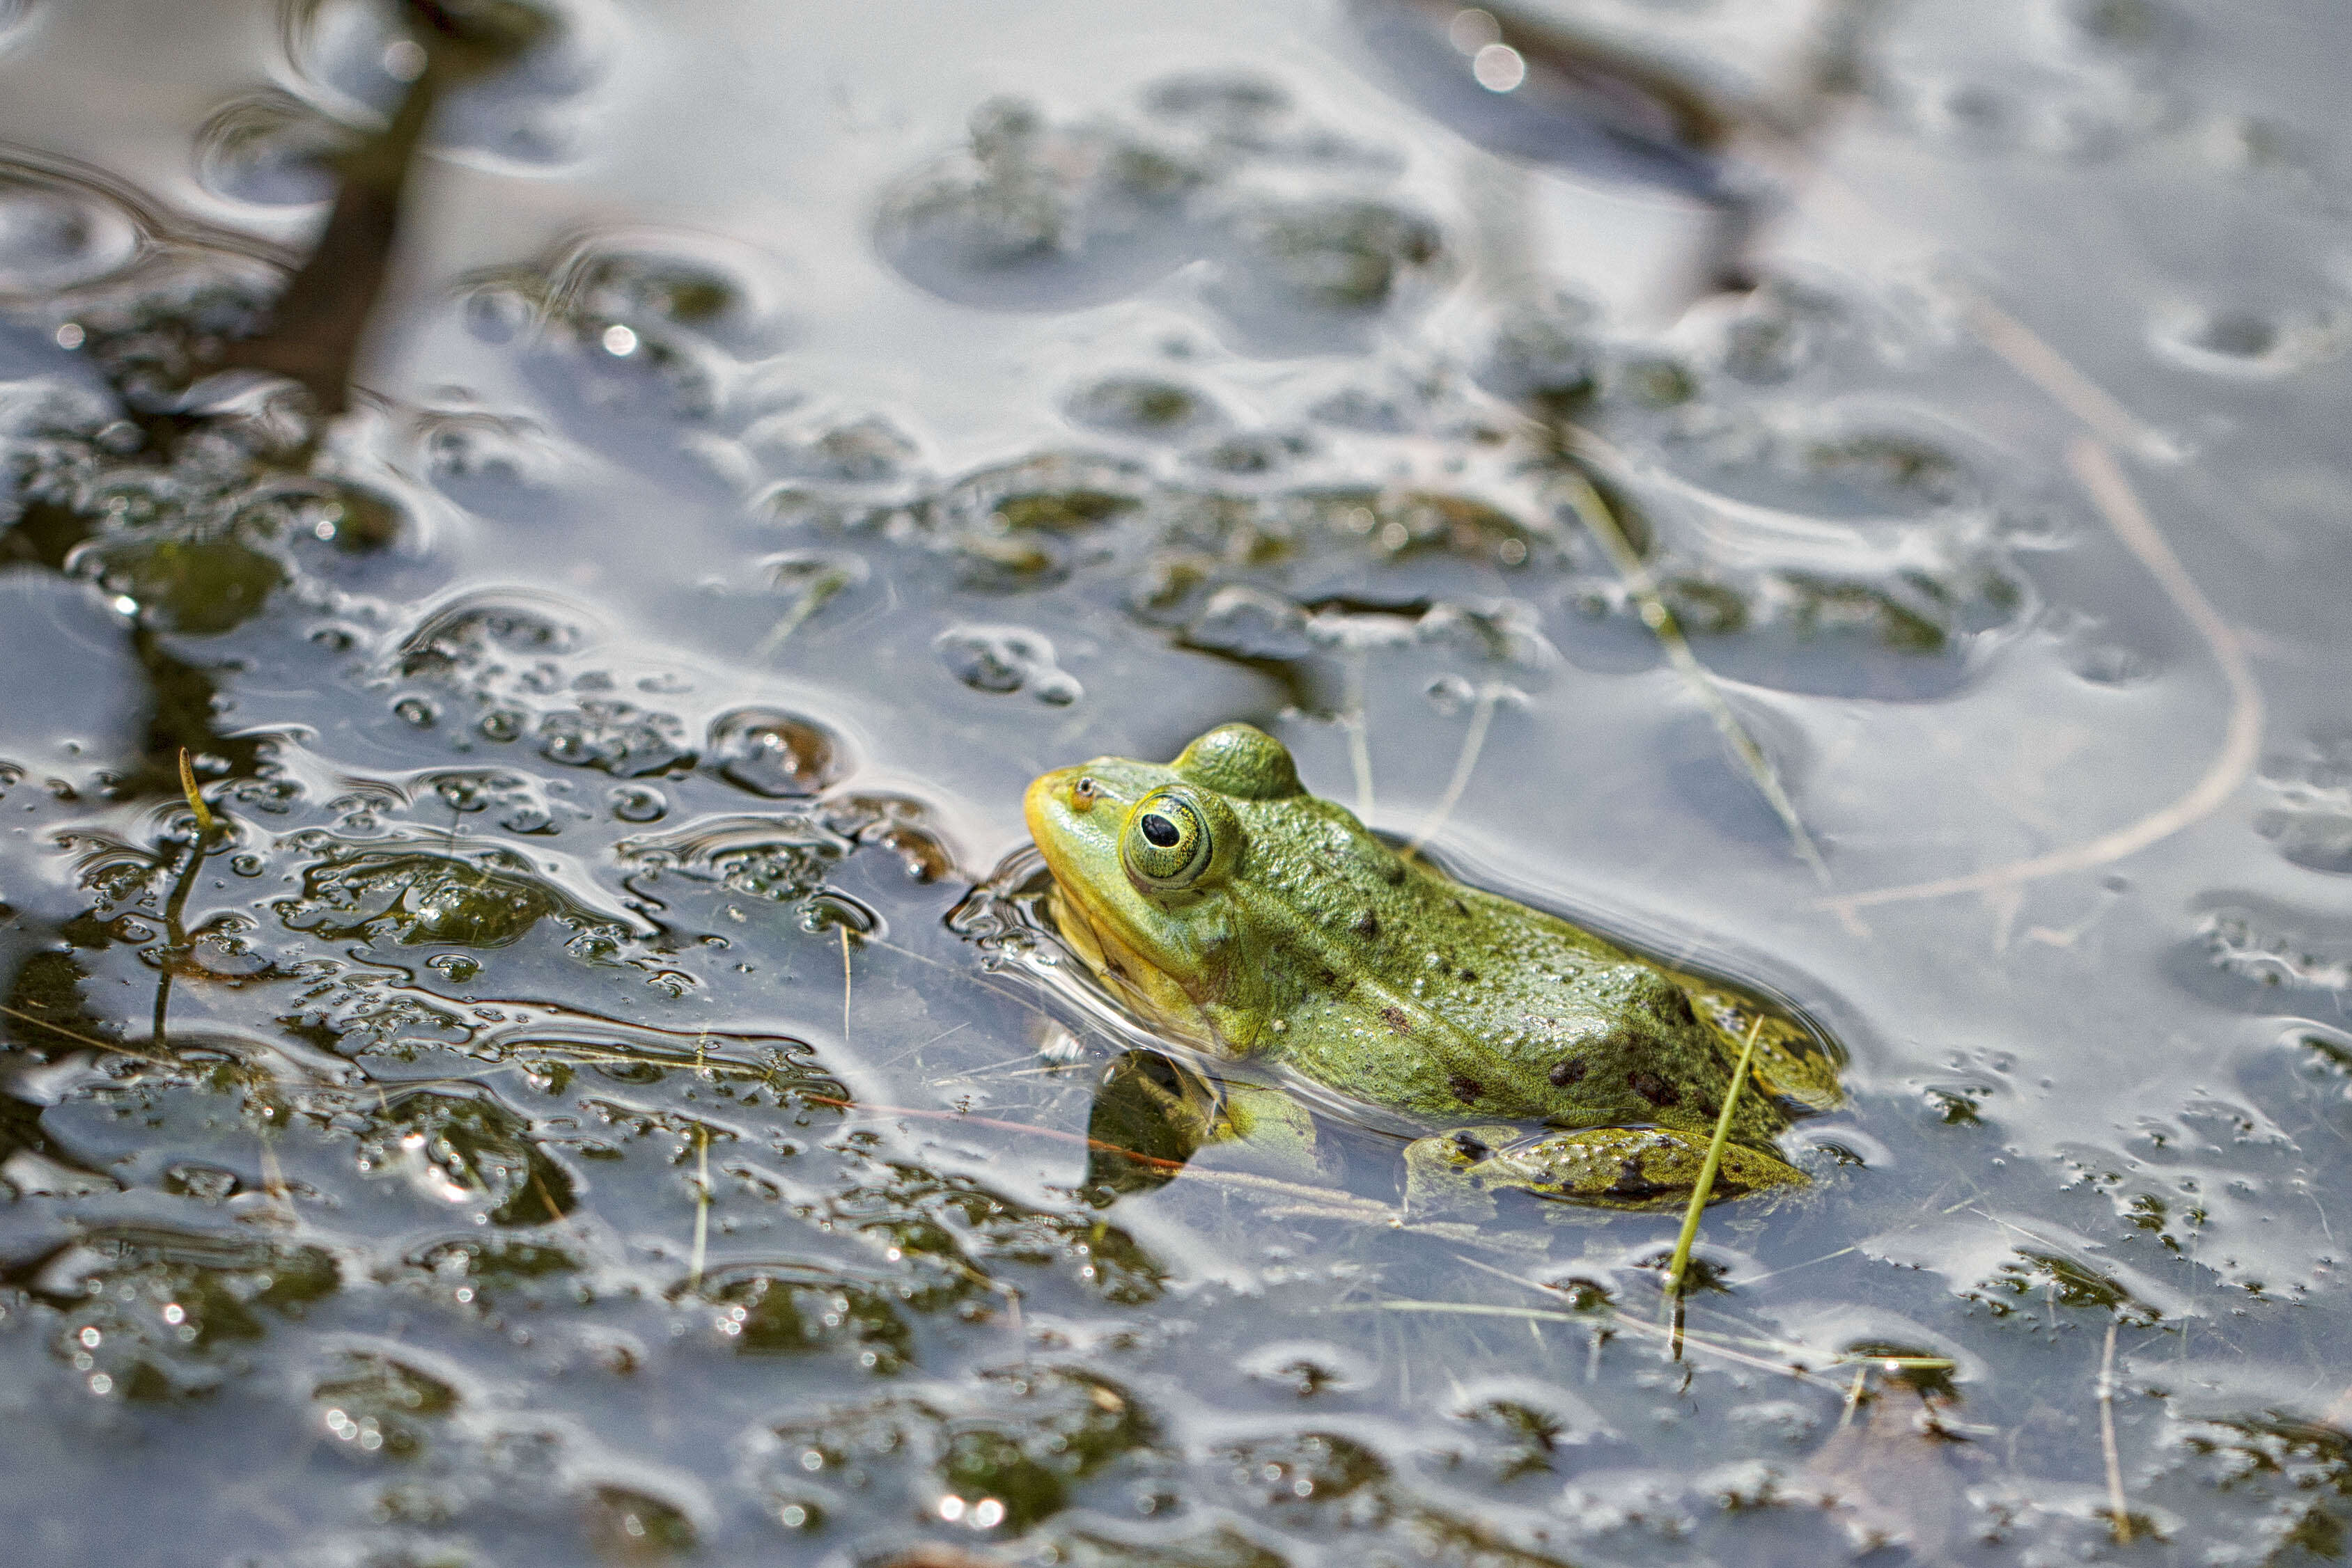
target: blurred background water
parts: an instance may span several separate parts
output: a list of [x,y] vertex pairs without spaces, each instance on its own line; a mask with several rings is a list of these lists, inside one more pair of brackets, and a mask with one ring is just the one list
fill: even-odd
[[[1181,5],[22,0],[0,5],[0,1511],[18,1563],[492,1565],[613,1561],[1265,1568],[1293,1563],[2290,1563],[2339,1558],[2352,1515],[2352,1327],[2333,1219],[2352,1167],[2352,717],[2342,624],[2352,560],[2346,425],[2352,283],[2341,7],[2182,0],[1535,0],[1490,11],[1390,0]],[[1139,1043],[1008,917],[1029,778],[1098,753],[1161,758],[1230,718],[1284,737],[1310,785],[1475,879],[1783,995],[1843,1042],[1850,1103],[1798,1126],[1804,1197],[1709,1210],[1681,1354],[1655,1328],[1673,1217],[1524,1204],[1475,1225],[1412,1211],[1394,1162],[1363,1157],[1328,1191],[1269,1179],[1213,1150],[1172,1181],[1118,1180],[1089,1146]],[[1681,668],[1642,613],[1648,584],[1701,668]]]

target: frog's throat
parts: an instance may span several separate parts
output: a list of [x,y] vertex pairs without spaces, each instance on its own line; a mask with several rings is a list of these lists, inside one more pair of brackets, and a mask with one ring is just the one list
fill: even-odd
[[1064,940],[1117,996],[1151,1027],[1184,1043],[1223,1054],[1233,1054],[1196,1000],[1181,984],[1119,936],[1117,923],[1089,903],[1085,894],[1057,877],[1049,899],[1055,923]]

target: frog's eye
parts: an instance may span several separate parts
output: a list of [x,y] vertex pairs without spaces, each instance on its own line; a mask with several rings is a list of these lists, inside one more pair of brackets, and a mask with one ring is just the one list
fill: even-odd
[[1209,829],[1200,811],[1178,791],[1164,789],[1147,794],[1133,810],[1121,840],[1122,857],[1129,874],[1145,886],[1157,889],[1182,888],[1197,879],[1209,864],[1214,852]]

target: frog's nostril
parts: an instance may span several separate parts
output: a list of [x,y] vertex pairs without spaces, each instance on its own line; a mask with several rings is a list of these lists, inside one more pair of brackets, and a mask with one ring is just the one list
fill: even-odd
[[1081,776],[1071,786],[1070,794],[1073,809],[1079,811],[1088,811],[1101,792],[1099,784],[1090,777]]

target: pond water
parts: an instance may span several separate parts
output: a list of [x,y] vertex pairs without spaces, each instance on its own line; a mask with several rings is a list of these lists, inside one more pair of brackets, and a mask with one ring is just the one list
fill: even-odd
[[[2352,222],[2341,8],[2192,0],[1538,0],[1494,15],[1397,0],[971,5],[0,1],[0,1492],[14,1563],[399,1566],[646,1562],[1236,1568],[1320,1563],[2284,1563],[2340,1558],[2352,1525],[2352,1306],[2334,1227],[2352,1168],[2352,685],[2341,611],[2352,584]],[[1240,1150],[1120,1165],[1148,1037],[1088,987],[1024,910],[1026,781],[1097,754],[1159,758],[1234,718],[1286,740],[1309,786],[1471,879],[1783,998],[1839,1040],[1847,1097],[1783,1141],[1808,1189],[1708,1209],[1679,1346],[1659,1325],[1676,1213],[1502,1202],[1489,1216],[1418,1210],[1377,1136],[1329,1181],[1265,1172]]]

